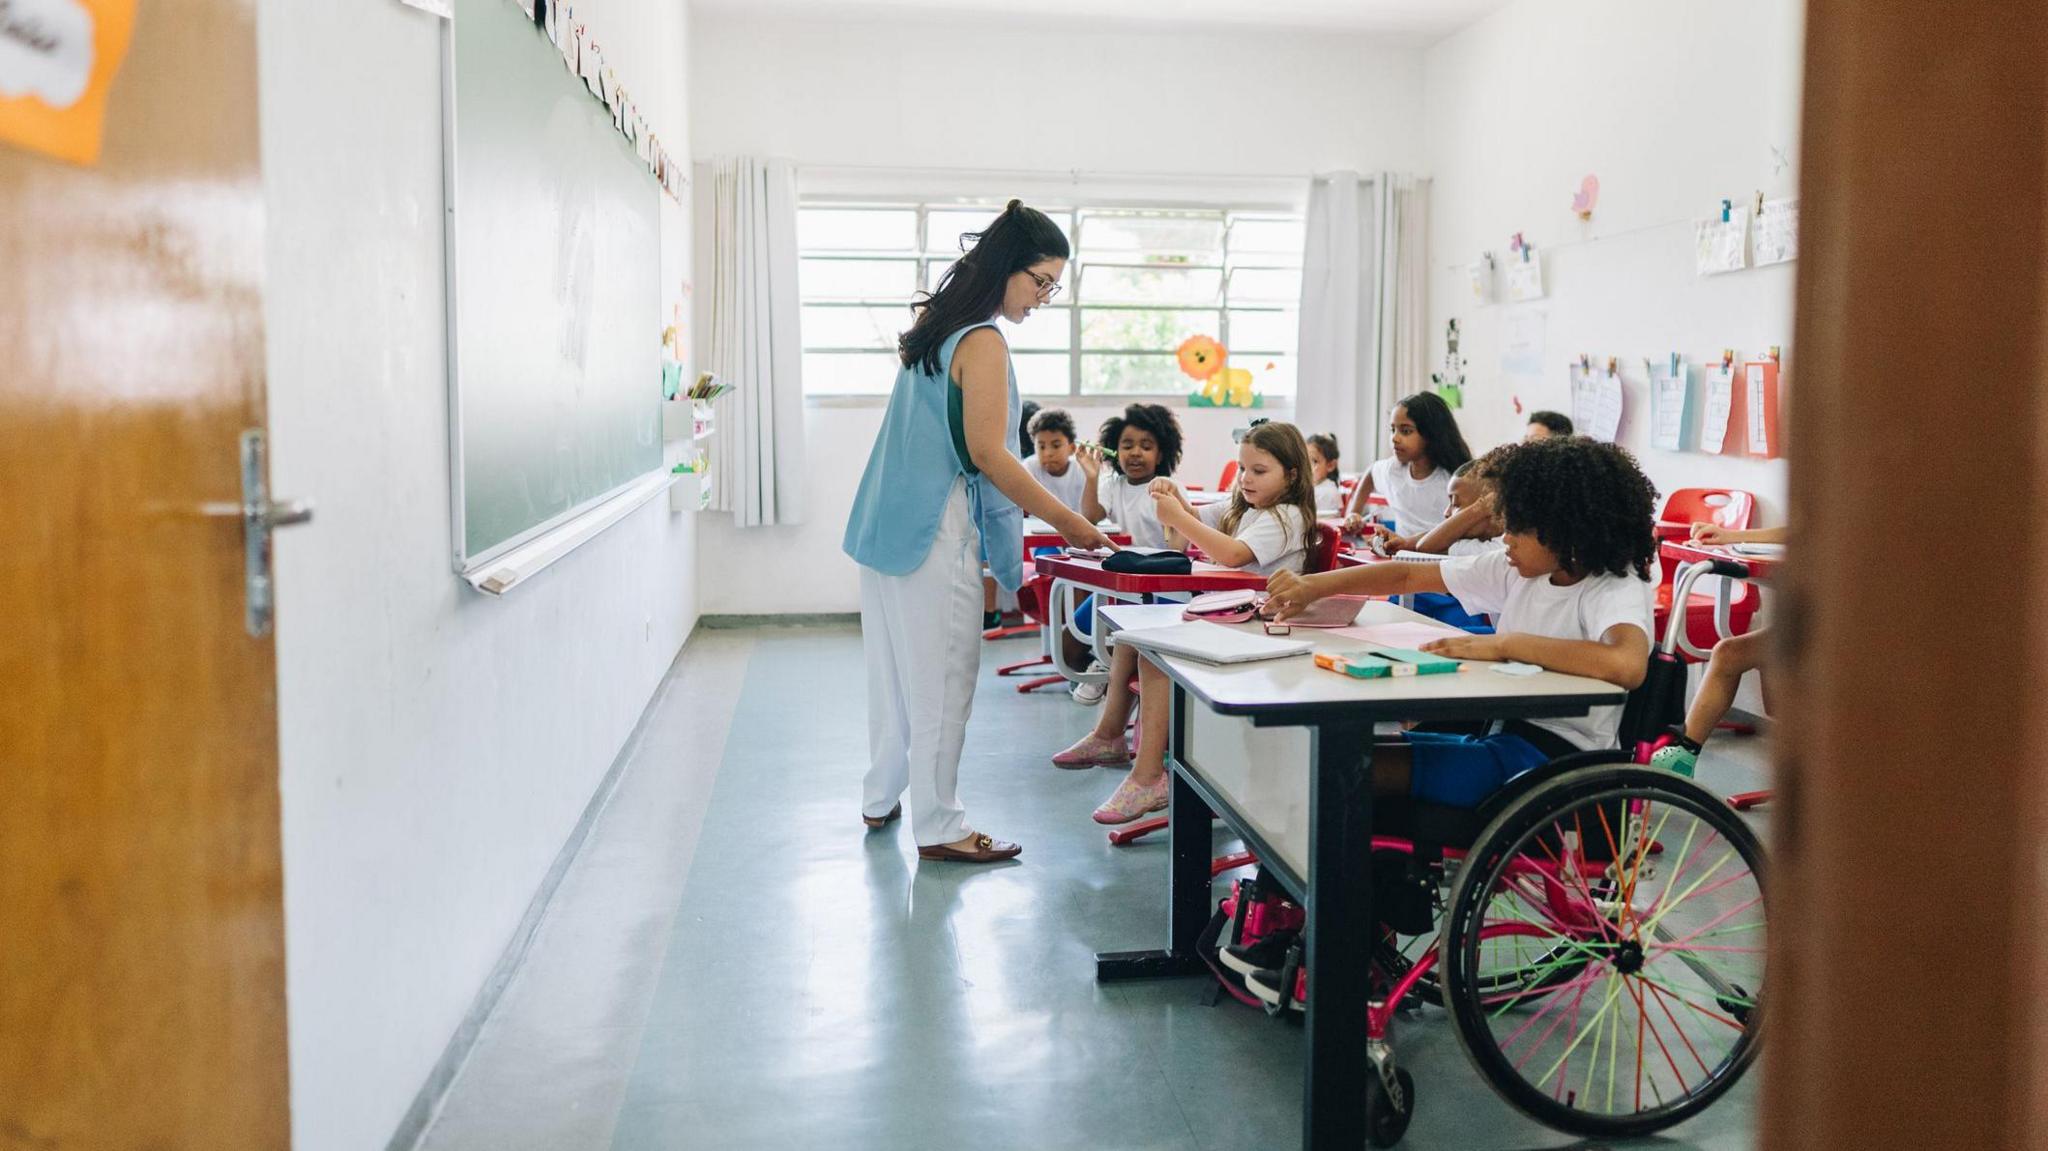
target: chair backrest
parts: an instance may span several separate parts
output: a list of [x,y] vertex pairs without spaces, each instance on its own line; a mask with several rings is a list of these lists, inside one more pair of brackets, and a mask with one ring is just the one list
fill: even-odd
[[[1660,525],[1689,525],[1706,521],[1728,529],[1743,530],[1750,526],[1755,510],[1755,496],[1746,490],[1715,488],[1680,488],[1669,494],[1659,517]],[[1660,557],[1660,583],[1668,584],[1673,580],[1677,560]],[[1666,528],[1659,531],[1660,538],[1679,537],[1680,529]]]
[[1222,470],[1215,490],[1219,492],[1228,492],[1236,477],[1239,469],[1239,462],[1235,459],[1229,459],[1225,464]]
[[1628,694],[1618,729],[1619,747],[1632,749],[1639,743],[1652,741],[1667,728],[1682,723],[1685,717],[1686,665],[1673,653],[1653,649],[1643,683]]
[[1338,552],[1341,545],[1341,535],[1337,525],[1327,521],[1318,520],[1316,524],[1315,534],[1307,549],[1305,568],[1308,573],[1313,574],[1331,570],[1335,565]]

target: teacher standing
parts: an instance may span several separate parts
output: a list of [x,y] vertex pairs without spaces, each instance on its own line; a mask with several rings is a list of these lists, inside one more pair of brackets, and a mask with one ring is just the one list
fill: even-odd
[[915,323],[899,337],[900,370],[850,516],[842,548],[861,565],[861,617],[868,678],[870,765],[864,781],[863,822],[873,830],[899,817],[906,788],[920,858],[982,863],[1014,858],[1022,849],[971,828],[957,796],[958,769],[980,664],[983,553],[998,584],[1013,591],[1022,583],[1022,510],[1047,521],[1076,547],[1110,547],[1103,533],[1033,480],[1011,448],[1022,410],[1006,342],[994,320],[1018,323],[1057,294],[1070,251],[1067,239],[1047,216],[1014,200],[982,232],[962,237],[973,245],[946,273],[935,290],[914,305]]

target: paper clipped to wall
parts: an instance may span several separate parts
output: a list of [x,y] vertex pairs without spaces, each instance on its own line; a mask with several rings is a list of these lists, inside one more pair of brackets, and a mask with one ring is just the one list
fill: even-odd
[[1520,254],[1508,261],[1507,293],[1511,301],[1522,302],[1540,299],[1544,296],[1540,258],[1532,248],[1524,248]]
[[1797,258],[1798,199],[1789,198],[1764,202],[1757,217],[1756,231],[1753,240],[1753,262],[1758,267],[1791,261]]
[[1734,400],[1735,366],[1732,361],[1707,366],[1705,379],[1706,397],[1699,445],[1703,451],[1718,454],[1723,452]]
[[1770,358],[1749,362],[1743,365],[1743,405],[1750,455],[1774,458],[1781,454],[1778,413],[1779,399],[1780,362],[1774,355]]
[[1599,441],[1612,442],[1617,438],[1623,407],[1623,389],[1617,367],[1611,362],[1603,369],[1592,364],[1588,358],[1582,357],[1569,368],[1573,410],[1572,416],[1576,429],[1581,433]]
[[1746,210],[1725,213],[1728,218],[1712,217],[1696,222],[1696,272],[1702,276],[1738,271],[1746,266],[1746,245],[1749,214]]
[[1674,354],[1662,364],[1646,360],[1651,391],[1653,420],[1652,447],[1664,451],[1683,451],[1692,437],[1692,391],[1689,380],[1689,369],[1681,357]]

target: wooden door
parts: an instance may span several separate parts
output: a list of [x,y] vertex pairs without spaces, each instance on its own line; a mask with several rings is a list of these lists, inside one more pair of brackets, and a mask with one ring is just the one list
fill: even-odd
[[1779,630],[1787,660],[1774,742],[1777,759],[1763,1147],[2035,1149],[2048,1145],[2044,1012],[2043,720],[2048,718],[2048,307],[2048,11],[2040,4],[1872,4],[1856,0],[1813,0],[1807,5],[1795,379],[1789,384],[1792,551]]
[[238,520],[199,515],[202,504],[240,501],[237,436],[263,422],[262,189],[259,169],[255,0],[145,1],[112,98],[100,164],[78,168],[0,145],[0,1148],[270,1149],[288,1145],[274,649],[244,629],[243,541]]

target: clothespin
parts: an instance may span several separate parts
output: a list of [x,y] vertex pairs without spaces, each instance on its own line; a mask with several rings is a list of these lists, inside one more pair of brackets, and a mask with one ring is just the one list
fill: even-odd
[[1721,202],[1721,218],[1722,222],[1726,223],[1731,221],[1732,201],[1725,198]]
[[1681,355],[1677,351],[1670,354],[1671,375],[1675,376],[1679,373],[1680,367]]
[[1775,362],[1780,359],[1780,347],[1774,345],[1769,348],[1768,354],[1770,359]]
[[1727,369],[1732,368],[1735,354],[1733,349],[1724,349],[1722,357],[1722,368]]
[[1532,245],[1524,243],[1521,248],[1521,255],[1524,263],[1528,263],[1531,259]]
[[1764,191],[1758,190],[1755,195],[1754,206],[1754,214],[1759,217],[1762,215],[1764,200]]
[[1579,365],[1583,373],[1590,370],[1590,355],[1583,353],[1579,357]]
[[1611,375],[1618,373],[1618,362],[1616,357],[1609,356],[1607,360],[1606,372]]

